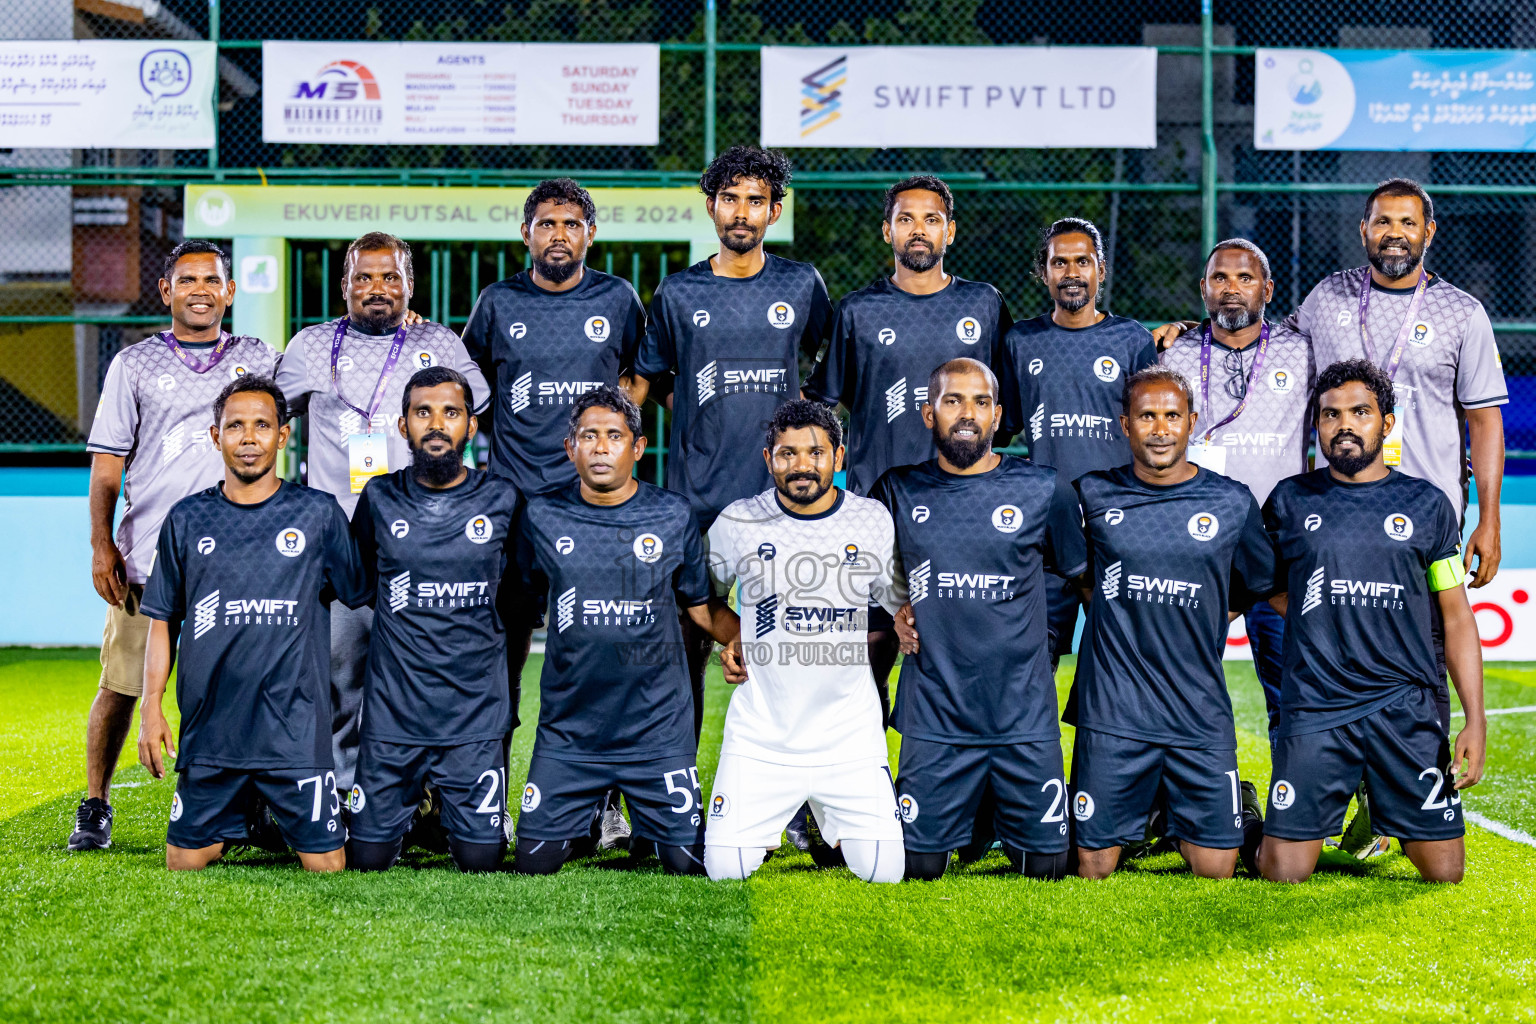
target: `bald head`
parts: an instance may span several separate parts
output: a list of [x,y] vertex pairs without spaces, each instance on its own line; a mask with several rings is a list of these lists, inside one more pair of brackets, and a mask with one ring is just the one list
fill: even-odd
[[943,464],[952,471],[965,471],[976,465],[989,454],[999,425],[998,396],[998,381],[991,369],[975,359],[957,358],[941,365],[930,374],[927,403],[923,409],[926,424],[931,430]]

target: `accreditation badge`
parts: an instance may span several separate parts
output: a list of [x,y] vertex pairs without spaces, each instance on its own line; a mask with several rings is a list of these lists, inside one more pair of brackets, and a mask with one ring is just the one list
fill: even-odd
[[369,479],[389,472],[387,437],[382,433],[350,434],[347,439],[351,493],[356,494],[361,492]]
[[1227,450],[1224,445],[1215,444],[1207,440],[1196,440],[1188,445],[1186,455],[1187,461],[1217,474],[1226,476]]
[[1406,409],[1398,404],[1394,409],[1394,427],[1384,440],[1383,451],[1385,464],[1389,466],[1401,466],[1405,441],[1403,437]]

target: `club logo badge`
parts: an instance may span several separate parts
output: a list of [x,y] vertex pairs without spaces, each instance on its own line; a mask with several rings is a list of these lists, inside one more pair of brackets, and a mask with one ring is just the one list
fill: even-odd
[[1404,513],[1394,513],[1387,516],[1383,524],[1384,531],[1389,538],[1398,541],[1407,541],[1412,537],[1414,528],[1411,519]]
[[767,316],[769,324],[777,329],[787,329],[795,323],[795,311],[792,305],[785,301],[778,301],[770,304],[767,310]]
[[1286,810],[1295,803],[1295,791],[1293,786],[1286,780],[1281,779],[1274,782],[1271,795],[1270,805],[1272,810]]
[[1295,390],[1295,375],[1287,368],[1276,368],[1267,375],[1268,384],[1272,392],[1279,394],[1288,394]]
[[980,322],[976,318],[967,316],[958,320],[955,329],[957,338],[967,345],[974,344],[980,340],[982,334]]
[[719,819],[724,817],[728,813],[729,807],[729,802],[727,798],[724,794],[714,794],[711,800],[710,809],[710,815],[711,819]]
[[1409,342],[1420,347],[1427,347],[1433,342],[1435,335],[1434,326],[1427,321],[1420,320],[1414,323],[1409,334]]
[[849,543],[844,545],[844,554],[845,564],[856,564],[859,554],[859,549],[857,545],[853,543]]
[[1119,378],[1121,371],[1120,364],[1113,358],[1106,355],[1095,359],[1092,369],[1096,377],[1106,383],[1111,383]]
[[1190,536],[1199,542],[1209,542],[1217,537],[1219,530],[1219,521],[1213,513],[1207,512],[1197,512],[1188,520],[1187,529]]
[[172,822],[176,822],[182,817],[184,810],[183,804],[179,792],[174,794],[169,819]]
[[476,544],[485,544],[492,539],[494,532],[492,524],[488,517],[484,514],[473,516],[466,522],[465,535],[468,540]]
[[901,794],[898,800],[898,812],[900,817],[904,822],[911,823],[919,817],[919,808],[918,803],[910,794]]
[[536,784],[529,782],[524,786],[521,802],[523,812],[530,812],[536,810],[541,802],[541,792]]
[[1090,794],[1084,791],[1079,791],[1076,795],[1073,802],[1073,812],[1076,819],[1080,821],[1090,820],[1095,811],[1095,803]]
[[366,797],[360,785],[354,785],[351,790],[348,799],[348,806],[350,811],[355,814],[363,810],[366,805]]
[[641,561],[648,564],[654,563],[659,560],[664,549],[663,539],[652,533],[643,533],[636,538],[632,546],[635,557]]
[[414,366],[417,370],[430,368],[437,365],[434,354],[426,350],[417,350],[412,357]]
[[305,534],[297,528],[288,528],[278,532],[275,541],[275,545],[280,554],[286,557],[297,557],[304,551],[306,543]]
[[593,316],[586,320],[583,329],[587,338],[594,343],[601,343],[607,341],[611,333],[609,321],[605,316]]
[[1017,506],[1009,504],[999,505],[993,512],[991,519],[994,528],[1003,533],[1016,533],[1022,526],[1022,512]]

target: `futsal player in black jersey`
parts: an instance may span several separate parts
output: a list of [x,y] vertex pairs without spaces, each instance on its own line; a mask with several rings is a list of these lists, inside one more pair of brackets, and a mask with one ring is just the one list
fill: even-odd
[[351,522],[371,588],[375,617],[366,671],[361,744],[356,781],[350,792],[349,865],[358,870],[385,870],[396,860],[426,785],[431,785],[454,862],[464,871],[494,871],[505,847],[506,777],[504,742],[511,725],[511,700],[506,678],[506,631],[497,610],[499,587],[511,548],[520,496],[512,481],[463,465],[464,450],[476,432],[471,384],[452,368],[434,367],[416,372],[406,387],[399,427],[411,446],[410,467],[368,481]]
[[[288,409],[272,379],[246,374],[225,387],[215,402],[211,436],[226,465],[224,482],[177,502],[163,524],[142,608],[152,621],[146,659],[138,757],[156,778],[164,778],[166,753],[175,759],[179,778],[169,817],[165,863],[171,870],[198,870],[222,857],[230,843],[247,839],[246,810],[254,794],[265,800],[284,839],[309,871],[340,871],[346,862],[330,735],[329,642],[331,601],[340,600],[355,608],[367,600],[364,576],[344,511],[330,494],[280,480],[274,470],[277,453],[288,441]],[[175,652],[181,742],[174,738],[161,708]]]
[[[774,481],[757,452],[776,407],[799,396],[800,358],[813,359],[830,331],[833,311],[824,282],[814,266],[765,253],[763,246],[766,231],[778,219],[791,175],[790,161],[780,153],[742,144],[719,155],[701,175],[700,188],[721,244],[718,253],[666,278],[655,291],[647,331],[636,359],[632,398],[642,404],[653,381],[675,376],[666,488],[687,497],[700,527],[706,531],[726,505],[769,489]],[[711,645],[708,636],[685,621],[694,704],[693,721],[696,736],[702,721],[704,668]]]
[[[1426,881],[1459,883],[1466,869],[1461,793],[1481,780],[1487,755],[1481,643],[1465,589],[1458,514],[1436,485],[1387,466],[1382,452],[1395,420],[1394,383],[1376,364],[1350,359],[1324,368],[1313,389],[1318,448],[1328,465],[1277,484],[1264,508],[1267,526],[1275,538],[1289,591],[1272,602],[1286,618],[1286,646],[1269,806],[1259,860],[1263,876],[1273,881],[1304,882],[1314,869],[1326,837],[1339,833],[1351,797],[1363,779],[1369,791],[1374,831],[1400,840],[1404,852]],[[1466,717],[1452,747],[1435,693],[1444,686],[1431,640],[1431,606],[1437,604],[1445,622],[1445,661]]]

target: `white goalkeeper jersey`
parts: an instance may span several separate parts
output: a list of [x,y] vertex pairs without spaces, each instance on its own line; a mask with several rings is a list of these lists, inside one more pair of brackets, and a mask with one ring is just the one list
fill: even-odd
[[894,613],[900,607],[892,588],[894,528],[889,512],[879,503],[841,490],[831,510],[810,517],[786,511],[773,489],[728,505],[708,532],[709,566],[718,593],[723,595],[739,582],[741,637],[749,678],[733,694],[727,715],[721,752],[786,765],[827,765],[887,758],[880,706],[867,652],[868,608],[874,602]]

